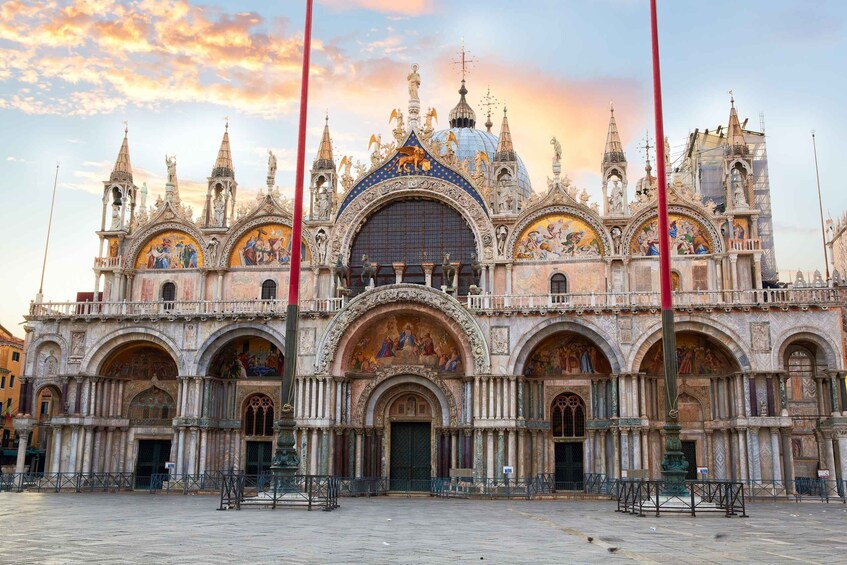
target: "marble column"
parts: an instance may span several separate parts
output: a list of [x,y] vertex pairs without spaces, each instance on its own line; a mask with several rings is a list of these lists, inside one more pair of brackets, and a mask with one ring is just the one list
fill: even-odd
[[18,437],[18,448],[15,469],[15,473],[19,474],[25,472],[25,457],[31,430],[27,429],[20,429],[15,431]]
[[779,429],[777,428],[771,428],[770,431],[771,448],[772,456],[772,470],[773,480],[778,483],[782,481],[782,477],[780,457],[779,456],[780,452]]

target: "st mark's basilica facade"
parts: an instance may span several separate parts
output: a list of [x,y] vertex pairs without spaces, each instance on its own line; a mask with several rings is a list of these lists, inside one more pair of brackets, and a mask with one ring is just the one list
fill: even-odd
[[[449,128],[436,131],[436,110],[420,106],[418,67],[409,73],[409,107],[393,111],[391,135],[371,137],[369,164],[333,154],[328,122],[312,170],[302,241],[301,312],[298,336],[285,336],[285,303],[291,246],[292,206],[274,187],[277,159],[269,153],[268,182],[257,198],[240,199],[226,131],[209,178],[205,207],[198,218],[180,200],[175,158],[167,158],[168,183],[153,207],[146,206],[147,188],[134,185],[126,134],[110,178],[103,183],[103,213],[93,291],[71,303],[33,302],[27,321],[26,363],[16,427],[20,448],[41,452],[41,466],[49,473],[133,473],[143,479],[173,461],[175,474],[201,474],[230,468],[256,474],[269,468],[280,407],[290,401],[296,414],[300,473],[385,478],[397,490],[465,468],[479,478],[500,478],[505,465],[519,478],[551,473],[560,489],[579,488],[585,474],[661,477],[664,390],[658,295],[656,181],[649,166],[633,181],[612,110],[605,148],[597,147],[603,201],[597,205],[562,172],[560,143],[551,139],[552,175],[545,187],[532,187],[504,113],[497,135],[490,120],[479,130],[462,80],[459,103],[449,112]],[[777,289],[764,134],[743,127],[732,104],[727,126],[693,133],[669,180],[669,212],[679,371],[679,406],[683,445],[691,467],[707,467],[709,477],[788,485],[823,469],[840,478],[847,472],[847,437],[841,304],[837,290],[818,280]],[[297,339],[297,377],[291,399],[279,397],[285,339]]]

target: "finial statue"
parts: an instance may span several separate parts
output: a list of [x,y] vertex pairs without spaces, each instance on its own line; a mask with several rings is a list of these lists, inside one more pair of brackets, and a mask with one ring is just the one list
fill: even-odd
[[267,183],[269,188],[273,186],[277,169],[277,158],[270,148],[268,151],[268,164]]
[[165,157],[165,161],[167,168],[167,183],[172,185],[176,185],[177,181],[176,174],[176,156],[168,156],[166,153]]
[[554,149],[554,154],[553,161],[560,164],[562,155],[562,148],[560,143],[554,135],[550,142]]
[[421,78],[419,72],[418,74],[419,65],[413,64],[411,68],[411,73],[407,77],[410,100],[419,101],[419,89],[421,82]]

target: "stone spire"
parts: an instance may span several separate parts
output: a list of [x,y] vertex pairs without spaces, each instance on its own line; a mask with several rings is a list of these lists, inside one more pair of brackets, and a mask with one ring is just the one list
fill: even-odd
[[466,97],[468,91],[465,85],[465,80],[463,79],[459,90],[460,100],[456,106],[450,111],[449,120],[451,128],[475,128],[475,112],[467,102]]
[[507,116],[507,110],[504,106],[504,113],[497,148],[495,154],[495,160],[500,161],[515,160],[516,158],[509,127]]
[[607,136],[602,165],[617,164],[621,164],[626,163],[626,160],[615,119],[613,105],[610,105],[610,116]]
[[328,124],[328,114],[325,118],[325,125],[316,158],[314,164],[313,169],[330,168],[334,169],[334,162],[332,150],[332,144]]
[[727,148],[727,152],[731,155],[749,155],[749,150],[744,135],[734,104],[734,97],[730,90],[731,100],[731,107],[728,125]]
[[222,139],[217,158],[214,165],[211,175],[211,177],[226,178],[234,178],[234,169],[232,161],[228,131],[228,121],[225,127],[225,132]]
[[128,144],[128,127],[125,127],[125,134],[114,166],[110,176],[110,182],[132,183],[133,179]]

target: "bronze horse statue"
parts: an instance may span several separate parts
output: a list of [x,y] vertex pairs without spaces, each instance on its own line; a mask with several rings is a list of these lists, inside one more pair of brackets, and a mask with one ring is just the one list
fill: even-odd
[[363,254],[362,259],[362,265],[361,280],[364,286],[367,287],[369,286],[371,281],[373,280],[375,285],[375,277],[377,272],[378,266],[376,263],[370,262],[367,254]]

